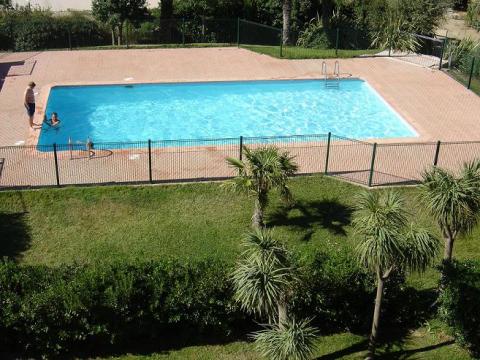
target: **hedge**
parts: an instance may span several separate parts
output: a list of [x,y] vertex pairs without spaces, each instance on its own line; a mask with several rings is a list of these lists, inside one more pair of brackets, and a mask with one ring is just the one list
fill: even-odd
[[107,27],[91,18],[81,14],[73,14],[61,16],[55,16],[48,11],[38,10],[19,10],[0,13],[0,49],[19,51],[25,51],[58,48],[64,48],[85,46],[106,45],[111,44],[111,36]]
[[480,357],[480,261],[469,261],[461,262],[455,261],[451,264],[444,264],[443,268],[446,275],[444,279],[443,290],[439,298],[439,312],[444,321],[450,326],[452,334],[459,343],[469,349],[474,356]]
[[[156,262],[94,266],[71,265],[52,268],[44,266],[26,266],[7,261],[0,264],[0,347],[17,356],[50,357],[68,354],[98,354],[98,351],[115,352],[139,344],[154,344],[157,348],[167,348],[197,341],[206,341],[237,338],[258,326],[255,321],[263,322],[246,315],[234,301],[230,281],[231,265],[218,260],[199,262],[183,262],[167,260]],[[314,317],[314,323],[323,334],[348,330],[368,331],[372,313],[375,287],[373,277],[357,266],[350,253],[340,253],[332,257],[317,253],[314,261],[302,266],[303,284],[295,292],[291,310],[299,316]],[[408,323],[410,314],[415,314],[416,321],[422,321],[415,311],[405,307],[403,277],[399,276],[396,280],[388,283],[385,310],[387,314],[381,325]],[[421,303],[411,297],[415,307]]]

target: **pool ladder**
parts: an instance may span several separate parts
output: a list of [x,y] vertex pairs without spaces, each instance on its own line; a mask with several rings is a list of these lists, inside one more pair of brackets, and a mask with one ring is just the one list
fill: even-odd
[[327,63],[324,61],[322,64],[322,74],[324,77],[325,83],[325,87],[328,88],[334,88],[338,89],[340,84],[339,69],[339,62],[335,61],[333,74],[328,74]]

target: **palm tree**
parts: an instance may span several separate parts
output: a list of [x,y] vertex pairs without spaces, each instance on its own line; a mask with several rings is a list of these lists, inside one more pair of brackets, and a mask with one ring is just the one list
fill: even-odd
[[378,337],[378,332],[385,282],[394,271],[403,270],[424,271],[427,266],[432,263],[438,253],[439,241],[427,231],[408,226],[407,215],[403,200],[397,192],[389,192],[385,194],[378,192],[363,192],[358,198],[353,224],[357,233],[361,235],[356,251],[360,264],[375,273],[377,288],[374,313],[371,332],[367,359],[373,358]]
[[453,252],[453,247],[456,239],[459,235],[469,233],[474,227],[478,221],[480,210],[480,161],[475,161],[464,165],[458,177],[451,172],[437,167],[434,167],[424,173],[420,192],[422,201],[438,224],[445,242],[443,262],[451,263]]
[[315,342],[318,337],[318,331],[314,327],[310,326],[310,320],[306,320],[298,321],[292,320],[280,327],[276,325],[267,326],[264,330],[254,333],[252,337],[255,341],[257,350],[266,358],[277,360],[286,360],[290,359],[301,360],[311,359],[315,346]]
[[233,179],[224,184],[238,191],[243,191],[255,196],[255,209],[252,218],[252,225],[257,228],[264,226],[264,212],[268,202],[268,192],[274,188],[277,188],[285,201],[291,205],[293,199],[291,193],[287,185],[288,178],[294,175],[298,168],[293,159],[288,153],[280,153],[276,147],[270,146],[257,148],[252,150],[246,147],[242,148],[246,161],[227,157],[227,161],[230,165],[238,170],[239,175]]
[[288,301],[294,286],[299,280],[296,268],[292,262],[291,255],[283,244],[274,239],[271,230],[260,228],[248,234],[244,242],[245,250],[232,275],[236,301],[240,303],[243,310],[268,320],[268,324],[265,329],[252,334],[258,350],[265,356],[272,359],[305,359],[312,353],[317,335],[316,329],[310,326],[308,320],[297,321],[288,314]]
[[296,271],[290,260],[290,255],[284,245],[273,238],[272,231],[262,228],[248,234],[244,242],[245,250],[242,255],[242,260],[238,263],[233,275],[235,298],[241,305],[244,310],[264,318],[268,318],[269,323],[274,322],[274,318],[278,317],[277,323],[282,324],[287,322],[286,298],[293,283],[297,281]]
[[282,11],[283,18],[283,22],[282,37],[283,45],[288,45],[290,42],[290,31],[291,9],[291,0],[283,0]]

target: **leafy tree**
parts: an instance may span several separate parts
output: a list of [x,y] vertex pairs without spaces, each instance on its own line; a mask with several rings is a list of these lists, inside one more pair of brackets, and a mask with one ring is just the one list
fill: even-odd
[[8,10],[13,8],[11,0],[0,0],[0,10]]
[[263,355],[269,358],[278,360],[295,359],[307,359],[314,349],[314,342],[317,336],[317,331],[309,325],[309,320],[297,321],[288,313],[288,304],[295,285],[299,281],[298,270],[292,260],[292,256],[286,248],[272,236],[272,231],[262,228],[248,234],[244,242],[245,250],[232,276],[236,300],[245,311],[268,319],[269,324],[264,329],[253,334],[257,348]]
[[358,197],[353,224],[357,233],[360,237],[356,250],[360,264],[375,274],[377,287],[375,306],[367,358],[373,358],[378,338],[380,317],[385,283],[394,271],[404,270],[423,271],[432,263],[438,252],[439,243],[437,239],[425,230],[414,228],[408,225],[404,202],[398,193],[392,191],[385,194],[378,192],[369,192],[365,191]]
[[108,23],[112,30],[112,45],[115,45],[115,30],[118,30],[118,45],[123,44],[123,30],[124,26],[127,21],[135,25],[137,25],[144,17],[147,11],[146,8],[146,0],[92,0],[92,10],[93,14],[99,21]]
[[452,261],[454,243],[459,235],[466,234],[470,232],[478,222],[480,210],[480,161],[473,162],[464,164],[463,168],[458,176],[451,172],[438,167],[434,167],[423,174],[423,182],[421,186],[421,198],[429,211],[438,224],[445,242],[443,261],[450,262]]
[[282,153],[275,147],[271,146],[250,149],[244,146],[243,151],[245,161],[233,158],[227,158],[227,162],[234,168],[238,170],[239,175],[233,179],[226,182],[225,185],[232,188],[237,191],[242,191],[255,196],[255,209],[252,218],[252,223],[253,227],[260,227],[264,226],[264,212],[268,202],[268,196],[270,191],[275,188],[279,190],[282,197],[289,205],[293,200],[290,190],[287,184],[289,177],[293,176],[298,168],[292,157],[286,152]]

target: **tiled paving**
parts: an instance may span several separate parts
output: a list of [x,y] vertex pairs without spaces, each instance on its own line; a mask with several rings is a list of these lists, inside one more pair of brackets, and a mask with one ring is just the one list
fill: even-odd
[[[40,121],[49,88],[56,84],[80,84],[146,82],[161,82],[321,78],[322,60],[281,60],[235,48],[199,49],[98,50],[94,51],[65,51],[1,54],[0,59],[0,73],[5,79],[0,85],[0,146],[8,146],[24,142],[31,143],[38,131],[29,130],[22,97],[26,84],[33,79],[38,85],[36,122]],[[383,96],[385,100],[413,126],[420,136],[416,138],[380,140],[381,143],[432,141],[480,140],[480,98],[442,72],[410,64],[399,59],[379,58],[340,59],[340,67],[343,77],[359,77],[366,80]],[[79,150],[71,160],[65,151],[59,155],[60,180],[62,184],[106,182],[146,181],[149,177],[145,148],[122,151],[99,150],[92,160]],[[224,164],[224,156],[236,156],[239,147],[211,146],[179,150],[153,149],[152,176],[154,180],[163,180],[228,176],[232,173]],[[52,153],[38,153],[33,149],[3,149],[0,158],[5,159],[0,177],[0,186],[19,185],[42,185],[56,183]],[[435,151],[434,145],[416,147],[394,146],[379,147],[375,183],[392,182],[415,178],[426,165],[431,164]],[[372,146],[354,146],[337,143],[332,151],[329,172],[365,183],[368,177]],[[326,146],[324,142],[314,147],[287,147],[299,157],[303,173],[323,171]],[[458,162],[480,155],[476,146],[450,146],[440,159],[452,167],[458,166]],[[335,60],[327,60],[330,69]]]

